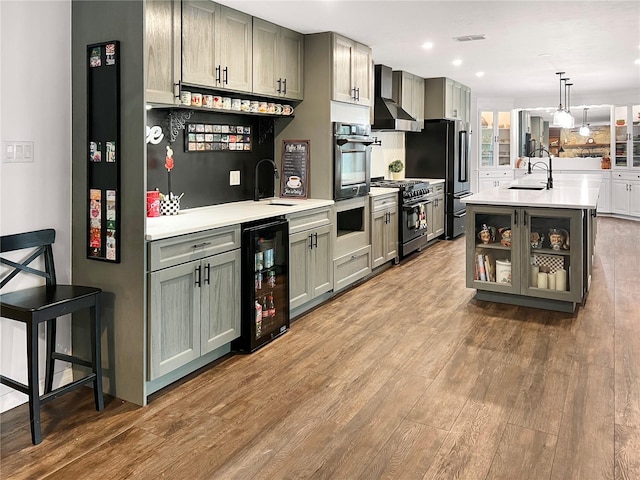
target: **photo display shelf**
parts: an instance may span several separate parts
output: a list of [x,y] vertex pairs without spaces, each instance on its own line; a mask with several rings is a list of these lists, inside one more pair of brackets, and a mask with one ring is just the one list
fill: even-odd
[[120,63],[119,52],[120,46],[118,41],[110,41],[87,46],[87,141],[86,145],[87,161],[87,258],[96,260],[120,263],[120,158]]
[[244,125],[214,124],[196,123],[187,123],[185,127],[185,152],[220,151],[251,151],[252,147],[252,127]]

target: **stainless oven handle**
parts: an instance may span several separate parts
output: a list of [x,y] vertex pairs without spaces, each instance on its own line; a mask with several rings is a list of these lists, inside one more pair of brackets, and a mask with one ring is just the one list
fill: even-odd
[[462,213],[455,213],[454,212],[453,217],[458,218],[462,218],[466,216],[466,211]]

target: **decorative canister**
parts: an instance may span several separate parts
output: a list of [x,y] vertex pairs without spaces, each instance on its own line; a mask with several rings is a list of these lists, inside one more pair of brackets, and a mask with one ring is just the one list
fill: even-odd
[[499,283],[511,284],[511,264],[509,258],[504,260],[496,260],[496,282]]
[[171,200],[166,198],[160,201],[160,211],[161,215],[178,215],[180,208],[180,199],[177,197],[173,197]]

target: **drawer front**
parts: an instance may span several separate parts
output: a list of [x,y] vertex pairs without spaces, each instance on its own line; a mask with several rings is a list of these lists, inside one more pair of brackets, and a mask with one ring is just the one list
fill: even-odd
[[433,186],[433,190],[434,194],[443,194],[444,192],[444,184],[442,183],[440,183]]
[[149,270],[154,271],[169,267],[208,256],[240,248],[241,240],[239,224],[232,226],[211,230],[150,242],[149,247]]
[[398,195],[396,194],[385,196],[380,196],[372,197],[372,208],[373,212],[381,211],[390,208],[397,209],[398,201]]
[[369,245],[360,249],[338,258],[334,260],[334,291],[337,291],[348,286],[367,275],[371,272],[371,249]]
[[302,231],[330,224],[331,222],[331,208],[322,208],[309,211],[294,213],[287,216],[289,223],[289,233],[292,234]]

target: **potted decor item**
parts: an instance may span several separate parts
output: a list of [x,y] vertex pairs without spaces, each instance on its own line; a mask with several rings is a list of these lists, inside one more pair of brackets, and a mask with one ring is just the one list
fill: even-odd
[[404,166],[401,160],[393,160],[389,165],[389,169],[391,173],[394,180],[398,180],[402,178],[401,173],[404,168]]

